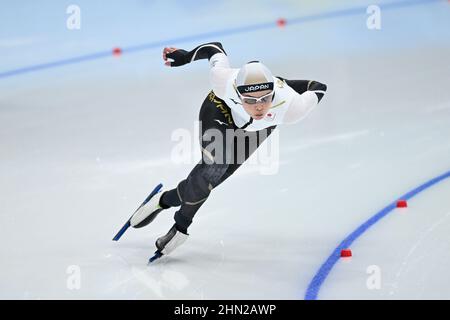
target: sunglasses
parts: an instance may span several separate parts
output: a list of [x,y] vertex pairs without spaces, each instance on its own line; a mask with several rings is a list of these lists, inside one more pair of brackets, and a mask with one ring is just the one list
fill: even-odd
[[263,96],[258,98],[254,97],[243,96],[240,92],[236,90],[242,102],[251,105],[259,103],[257,102],[266,103],[272,101],[272,97],[274,93],[273,91]]

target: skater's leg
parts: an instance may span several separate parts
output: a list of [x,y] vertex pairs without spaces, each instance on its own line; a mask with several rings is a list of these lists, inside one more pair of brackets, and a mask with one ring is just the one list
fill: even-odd
[[[181,205],[182,201],[180,195],[179,187],[178,187],[171,190],[164,192],[160,200],[161,207],[165,209],[171,207],[177,207]],[[258,143],[256,147],[258,147],[272,132],[276,126],[273,126],[268,128],[254,133],[249,133],[257,135],[257,139]],[[223,178],[219,183],[219,184],[224,181],[236,170],[241,166],[236,156],[234,162],[230,163],[227,169]],[[247,142],[246,147],[246,154],[245,159],[247,159],[257,148],[252,148]],[[237,147],[238,145],[235,140],[234,147],[234,154],[237,155],[238,153]],[[184,189],[186,181],[184,180],[180,185]]]
[[[230,108],[212,92],[211,92],[205,100],[200,110],[199,116],[200,126],[200,143],[202,151],[202,160],[195,166],[186,179],[180,182],[176,188],[176,192],[181,202],[181,207],[175,214],[176,225],[179,230],[186,232],[195,214],[206,200],[213,189],[222,182],[233,161],[227,161],[230,145],[226,142],[227,130],[235,131],[237,128],[233,121]],[[214,142],[218,148],[209,149],[209,146]]]
[[[225,129],[235,129],[236,127],[232,119],[231,112],[228,106],[211,91],[202,104],[199,114],[199,120],[201,125],[200,138],[200,143],[203,148],[205,144],[203,140],[205,133],[210,130],[216,130],[225,136]],[[182,203],[181,193],[184,192],[188,178],[179,183],[176,188],[164,192],[159,203],[163,208],[176,207],[180,206]],[[212,159],[205,159],[207,152],[209,152],[202,149],[202,161],[199,163],[212,162]],[[192,171],[189,176],[195,175]],[[225,163],[224,158],[221,163]]]
[[[226,141],[226,129],[230,129],[233,131],[236,127],[231,116],[231,111],[228,106],[211,92],[204,101],[200,110],[199,118],[201,130],[200,131],[200,139],[202,147],[202,160],[194,169],[189,176],[178,184],[177,188],[158,194],[149,202],[135,213],[132,218],[132,225],[135,227],[142,227],[152,222],[159,213],[163,210],[172,207],[177,207],[183,204],[189,207],[185,212],[195,212],[207,198],[214,185],[220,182],[220,178],[226,171],[228,167],[225,163],[228,153],[225,149]],[[222,152],[213,150],[212,152],[205,150],[210,141],[205,141],[205,139],[219,139],[222,143]],[[208,166],[207,163],[213,163],[213,166]],[[187,230],[183,226],[182,230]]]
[[[233,137],[233,143],[227,144],[225,140],[227,136],[225,131],[228,129],[234,131],[239,130],[231,119],[231,111],[227,105],[211,93],[202,106],[200,113],[200,120],[202,127],[201,134],[202,160],[195,166],[186,179],[180,182],[176,188],[166,192],[162,197],[161,205],[174,206],[181,205],[180,209],[176,212],[174,217],[175,221],[174,225],[165,236],[159,238],[156,244],[159,253],[164,254],[165,248],[171,248],[171,251],[185,241],[187,236],[187,231],[196,213],[205,202],[209,196],[212,190],[233,174],[242,164],[272,132],[275,126],[265,129],[263,135],[260,131],[249,134],[249,141],[245,140],[244,151],[237,147],[236,141]],[[207,150],[208,142],[204,141],[205,134],[211,129],[215,129],[222,133],[223,141],[223,154],[215,152],[210,152]],[[231,161],[227,161],[230,153],[233,155]],[[250,141],[256,141],[256,143],[250,143]]]
[[175,213],[175,221],[180,231],[187,232],[187,229],[192,222],[193,217],[209,196],[212,190],[222,182],[223,182],[227,171],[231,165],[227,164],[209,164],[199,163],[194,168],[189,175],[187,179],[182,181],[178,186],[182,200],[181,208]]
[[181,205],[181,200],[178,194],[178,188],[174,188],[176,189],[169,190],[163,193],[160,200],[160,205],[165,209],[172,207],[177,207]]
[[175,223],[167,234],[157,239],[156,246],[158,250],[150,262],[162,255],[170,253],[187,239],[187,229],[190,224],[195,213],[206,200],[214,186],[220,183],[220,179],[228,169],[228,165],[223,162],[214,161],[215,153],[211,154],[204,149],[203,137],[208,129],[216,129],[220,132],[225,132],[226,127],[233,129],[235,128],[229,108],[211,92],[204,102],[200,111],[200,123],[201,125],[200,138],[202,148],[202,159],[194,168],[185,180],[181,181],[175,189],[170,190],[163,194],[161,206],[176,206],[181,205],[181,209],[175,213]]
[[[213,189],[219,185],[234,173],[250,156],[258,147],[272,132],[276,126],[274,126],[255,132],[245,132],[233,123],[228,126],[221,125],[217,122],[212,120],[218,119],[222,121],[227,121],[229,109],[219,98],[212,99],[215,108],[211,108],[211,105],[203,106],[200,115],[200,120],[202,124],[202,137],[212,128],[220,131],[223,135],[223,154],[211,153],[206,151],[209,142],[201,140],[202,150],[203,150],[202,161],[192,170],[187,179],[184,180],[178,185],[176,194],[181,201],[181,207],[175,214],[176,225],[181,231],[186,232],[196,213],[206,200]],[[227,143],[227,135],[226,130],[232,130],[233,136],[233,143]],[[238,141],[239,137],[244,137],[243,144]],[[230,157],[232,161],[228,161]]]

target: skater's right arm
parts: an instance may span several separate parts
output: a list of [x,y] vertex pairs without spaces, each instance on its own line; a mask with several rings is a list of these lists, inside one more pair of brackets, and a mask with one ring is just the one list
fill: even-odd
[[166,47],[163,51],[163,57],[166,66],[174,67],[181,66],[200,59],[208,59],[210,64],[210,80],[213,91],[220,98],[224,98],[226,91],[228,80],[236,69],[231,69],[228,58],[224,49],[223,48],[221,43],[217,42],[212,42],[210,43],[203,44],[188,52],[188,51],[172,47]]
[[212,42],[197,46],[197,47],[190,51],[185,50],[172,47],[165,47],[163,51],[163,57],[166,66],[175,67],[184,65],[194,61],[202,59],[206,59],[210,60],[214,55],[220,53],[226,56],[226,53],[222,46],[220,42]]

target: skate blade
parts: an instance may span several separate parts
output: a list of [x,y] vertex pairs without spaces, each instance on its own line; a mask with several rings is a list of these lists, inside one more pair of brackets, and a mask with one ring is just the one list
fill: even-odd
[[158,184],[144,201],[135,211],[132,216],[128,219],[124,226],[120,229],[118,233],[114,236],[113,241],[118,241],[126,231],[127,231],[131,224],[130,223],[131,218],[134,214],[135,213],[150,200],[154,195],[158,193],[163,186],[161,183],[159,184]]
[[130,226],[130,220],[128,220],[125,224],[114,237],[113,240],[114,241],[118,241],[127,230]]
[[159,250],[155,252],[154,256],[152,256],[149,260],[148,264],[150,264],[156,260],[163,256],[163,255]]

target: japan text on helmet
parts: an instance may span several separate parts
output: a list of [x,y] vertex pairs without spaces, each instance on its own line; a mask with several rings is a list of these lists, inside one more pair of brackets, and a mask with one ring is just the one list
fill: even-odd
[[260,91],[269,90],[273,91],[274,87],[273,76],[269,69],[264,65],[258,61],[251,61],[244,65],[239,71],[236,77],[235,83],[238,91],[242,94],[256,92]]

